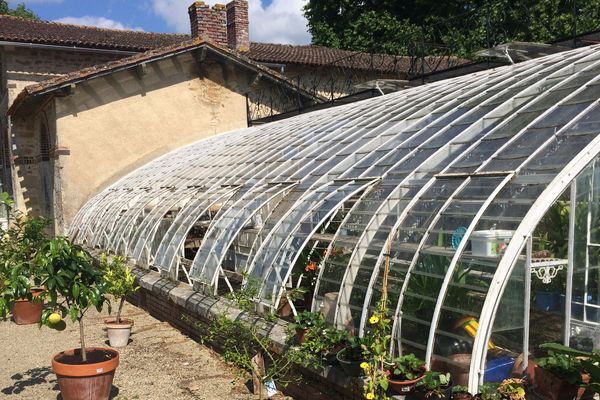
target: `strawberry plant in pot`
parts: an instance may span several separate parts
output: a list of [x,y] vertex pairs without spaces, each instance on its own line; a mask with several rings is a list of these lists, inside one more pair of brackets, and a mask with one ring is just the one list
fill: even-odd
[[37,253],[36,262],[39,266],[39,284],[45,285],[48,308],[42,315],[42,324],[52,327],[62,318],[69,316],[72,322],[78,322],[80,335],[80,348],[67,350],[52,356],[52,367],[55,374],[64,400],[108,399],[115,371],[119,362],[119,353],[109,348],[86,347],[84,332],[84,318],[89,309],[93,307],[100,312],[106,304],[110,307],[110,303],[105,297],[105,285],[102,272],[94,267],[91,255],[80,246],[72,244],[69,240],[63,237],[56,237],[45,244]]
[[325,328],[325,322],[323,317],[321,313],[315,312],[304,311],[297,314],[294,318],[294,323],[290,324],[289,327],[291,330],[295,331],[296,338],[298,343],[303,344],[305,334],[310,330],[320,331]]
[[580,357],[581,353],[567,347],[558,344],[550,343],[539,346],[548,352],[546,357],[537,358],[535,361],[533,382],[535,393],[544,398],[552,400],[562,400],[571,399],[576,396],[582,381],[583,366]]
[[414,391],[414,388],[417,383],[425,377],[425,363],[410,352],[409,354],[398,357],[393,360],[393,364],[390,375],[388,378],[389,383],[392,388],[399,393],[410,393]]
[[124,347],[128,344],[131,331],[133,324],[133,320],[126,318],[122,318],[122,311],[126,296],[130,295],[136,292],[139,288],[135,283],[135,279],[130,270],[126,265],[124,257],[116,256],[109,261],[106,254],[102,254],[100,260],[100,265],[101,269],[104,274],[105,292],[111,295],[119,303],[115,319],[111,318],[105,319],[105,322],[110,345],[113,347]]
[[348,339],[348,335],[346,331],[338,330],[332,327],[325,327],[321,325],[317,325],[309,328],[304,334],[304,340],[300,343],[296,344],[296,337],[289,334],[294,331],[288,332],[288,336],[291,340],[291,355],[294,363],[315,369],[319,369],[323,367],[327,364],[333,364],[337,362],[336,357],[338,352],[345,347]]
[[415,394],[417,398],[435,400],[441,399],[450,399],[452,396],[452,390],[450,374],[448,373],[443,373],[432,371],[426,371],[424,377],[415,384]]
[[1,202],[11,214],[13,221],[6,229],[0,229],[0,318],[6,319],[11,312],[15,323],[21,325],[39,323],[43,307],[43,288],[35,286],[35,278],[37,271],[37,265],[32,261],[37,250],[46,239],[44,230],[49,224],[50,220],[42,217],[28,217],[18,212],[12,213],[12,202],[6,193],[2,193]]

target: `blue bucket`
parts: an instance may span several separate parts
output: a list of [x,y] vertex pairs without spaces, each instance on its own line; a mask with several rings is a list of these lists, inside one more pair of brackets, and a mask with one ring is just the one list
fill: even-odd
[[504,380],[509,378],[515,362],[515,358],[508,356],[504,356],[494,359],[488,360],[486,366],[484,378],[484,382],[500,382]]

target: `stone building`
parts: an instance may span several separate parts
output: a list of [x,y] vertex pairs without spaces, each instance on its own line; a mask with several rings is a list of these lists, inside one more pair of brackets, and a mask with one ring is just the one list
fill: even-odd
[[1,156],[3,189],[13,194],[19,208],[25,211],[53,217],[57,232],[64,232],[75,212],[88,198],[136,167],[172,149],[211,135],[245,126],[252,120],[281,113],[296,113],[306,107],[348,94],[352,86],[378,77],[405,83],[412,67],[409,57],[375,56],[317,46],[296,46],[250,42],[247,0],[234,0],[227,4],[210,7],[202,2],[194,2],[189,9],[191,35],[112,30],[0,16],[0,110]]
[[82,204],[95,193],[134,169],[163,154],[204,137],[246,126],[246,94],[256,87],[266,91],[276,88],[293,92],[307,102],[312,101],[309,94],[300,92],[282,76],[220,47],[200,39],[189,41],[81,70],[28,86],[16,97],[7,113],[11,121],[14,194],[19,205],[32,213],[53,217],[56,231],[62,232]]

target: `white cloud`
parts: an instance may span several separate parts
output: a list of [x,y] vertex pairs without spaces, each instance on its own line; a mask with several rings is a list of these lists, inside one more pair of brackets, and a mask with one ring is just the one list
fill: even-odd
[[139,27],[133,28],[123,24],[124,23],[110,19],[104,17],[94,16],[84,16],[80,17],[65,17],[58,19],[54,20],[54,22],[69,24],[92,26],[100,28],[112,29],[125,30],[134,30],[143,31],[143,29]]
[[[260,0],[249,0],[250,36],[252,41],[259,42],[293,44],[308,44],[311,39],[307,26],[307,22],[301,12],[306,0],[273,0],[268,6],[264,6]],[[187,8],[193,2],[190,0],[152,0],[152,8],[154,13],[164,19],[168,26],[180,33],[189,33],[190,29]],[[228,1],[209,0],[205,2],[212,5],[216,3],[224,3]]]

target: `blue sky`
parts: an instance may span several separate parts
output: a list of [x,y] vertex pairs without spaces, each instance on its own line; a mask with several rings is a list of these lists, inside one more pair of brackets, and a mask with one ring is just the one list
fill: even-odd
[[[16,3],[23,2],[43,19],[46,20],[118,29],[137,29],[147,31],[189,33],[189,25],[187,8],[194,0],[8,0],[13,7]],[[301,9],[306,0],[249,0],[250,8],[250,40],[262,42],[300,44],[309,43],[310,38]],[[208,4],[225,3],[228,0],[204,0]]]

